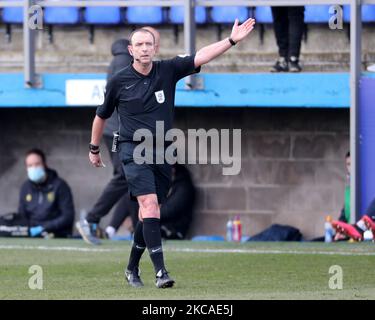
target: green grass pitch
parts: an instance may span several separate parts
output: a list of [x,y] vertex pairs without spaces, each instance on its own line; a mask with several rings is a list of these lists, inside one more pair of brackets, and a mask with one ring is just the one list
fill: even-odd
[[[317,243],[246,243],[240,244],[219,242],[211,243],[203,243],[187,241],[166,241],[164,247],[167,268],[176,282],[175,288],[167,289],[157,289],[154,284],[154,274],[148,252],[144,254],[141,263],[142,277],[145,287],[137,289],[128,287],[124,279],[123,272],[129,254],[131,243],[127,241],[116,242],[106,241],[100,246],[95,247],[87,245],[82,240],[0,239],[0,299],[140,299],[144,300],[157,299],[247,299],[375,299],[375,243],[337,243],[333,244]],[[40,265],[43,270],[43,290],[31,290],[28,285],[31,275],[28,271],[31,265]],[[329,268],[335,264],[342,268],[342,290],[329,289],[329,280],[334,274],[329,274]]]

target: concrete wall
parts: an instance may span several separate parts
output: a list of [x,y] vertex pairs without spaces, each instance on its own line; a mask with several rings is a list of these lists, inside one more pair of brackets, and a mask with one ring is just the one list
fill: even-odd
[[[237,128],[242,129],[242,170],[238,176],[222,176],[222,165],[190,165],[192,174],[199,191],[199,200],[193,225],[191,235],[205,233],[225,235],[225,222],[231,215],[240,214],[244,224],[244,233],[253,235],[274,223],[288,224],[300,228],[306,238],[322,235],[324,216],[328,214],[338,215],[343,203],[343,196],[345,176],[344,156],[349,146],[349,111],[341,109],[253,109],[249,108],[209,109],[181,108],[176,110],[176,126],[182,129]],[[57,169],[60,175],[65,178],[72,187],[78,217],[80,209],[89,209],[111,176],[111,165],[104,169],[95,169],[90,166],[87,158],[91,124],[95,111],[91,108],[82,108],[66,109],[0,109],[0,214],[12,211],[17,207],[19,187],[25,178],[24,160],[23,156],[26,150],[32,147],[38,147],[46,150],[49,166]],[[108,156],[105,152],[105,162],[109,164]]]
[[[199,190],[199,202],[191,234],[206,233],[224,234],[226,221],[229,217],[239,213],[244,223],[244,233],[253,235],[274,223],[290,224],[300,228],[307,238],[321,235],[324,216],[329,213],[336,215],[342,206],[345,174],[343,157],[349,146],[349,110],[265,109],[176,109],[176,125],[181,128],[242,128],[242,170],[238,176],[222,176],[220,165],[194,165],[190,167]],[[89,209],[106,183],[111,177],[111,168],[95,169],[88,164],[87,149],[94,109],[0,109],[0,214],[14,210],[17,205],[19,188],[25,177],[23,153],[32,146],[46,149],[50,166],[56,168],[72,187],[78,216],[80,209]],[[49,44],[47,30],[38,31],[36,64],[38,72],[105,72],[111,58],[110,47],[114,40],[129,35],[131,27],[96,28],[94,44],[89,44],[88,29],[83,27],[54,27],[54,42]],[[305,71],[349,71],[349,43],[346,30],[330,30],[327,25],[309,25],[308,40],[303,42],[301,60]],[[232,49],[224,56],[204,68],[202,72],[244,72],[267,71],[277,57],[277,49],[271,25],[266,27],[264,41],[260,42],[258,26],[247,41]],[[22,42],[22,28],[14,27],[12,31],[12,41],[8,44],[5,39],[5,28],[0,28],[0,72],[22,72],[23,59]],[[180,29],[176,43],[171,26],[162,26],[160,58],[170,57],[183,52],[183,36]],[[366,25],[363,31],[363,63],[367,64],[375,61],[375,27]],[[217,28],[212,25],[198,28],[197,39],[197,49],[217,40]],[[223,38],[230,32],[230,28],[223,28]],[[104,160],[109,163],[107,153]]]

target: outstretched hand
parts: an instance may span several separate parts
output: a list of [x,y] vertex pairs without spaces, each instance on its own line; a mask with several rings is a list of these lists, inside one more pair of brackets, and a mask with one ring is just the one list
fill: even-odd
[[245,38],[253,29],[255,24],[255,19],[251,18],[250,18],[240,25],[239,26],[239,21],[240,20],[236,19],[232,29],[231,36],[232,40],[237,43],[238,42]]

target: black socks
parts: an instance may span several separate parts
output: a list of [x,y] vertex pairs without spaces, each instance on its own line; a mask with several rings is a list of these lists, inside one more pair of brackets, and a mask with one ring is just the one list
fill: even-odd
[[137,267],[139,266],[139,262],[144,251],[145,251],[146,245],[143,235],[143,223],[139,220],[135,228],[133,245],[132,247],[128,265],[127,269],[132,271]]
[[160,269],[164,268],[164,261],[162,247],[160,227],[160,219],[154,218],[143,218],[143,236],[152,261],[154,266],[155,272],[156,274]]

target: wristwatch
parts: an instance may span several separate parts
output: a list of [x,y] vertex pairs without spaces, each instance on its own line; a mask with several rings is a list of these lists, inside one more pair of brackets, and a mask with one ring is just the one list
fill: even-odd
[[99,154],[100,151],[99,146],[95,145],[94,145],[90,143],[89,145],[89,149],[92,154]]
[[234,46],[236,45],[236,43],[230,36],[228,39],[231,45]]

